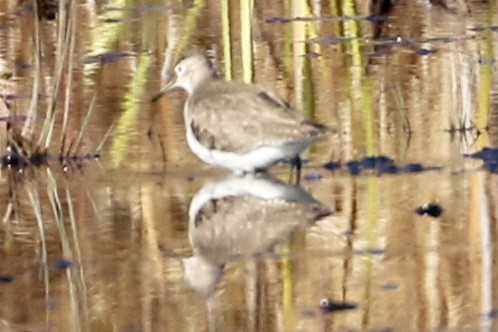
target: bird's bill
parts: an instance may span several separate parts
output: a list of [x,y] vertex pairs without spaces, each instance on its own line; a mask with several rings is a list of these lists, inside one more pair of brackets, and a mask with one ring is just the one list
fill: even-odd
[[151,102],[153,103],[172,90],[176,88],[176,77],[172,80],[165,86],[155,95],[152,97]]

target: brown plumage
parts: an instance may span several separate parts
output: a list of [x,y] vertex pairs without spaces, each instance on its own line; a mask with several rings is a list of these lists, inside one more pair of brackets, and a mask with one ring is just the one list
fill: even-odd
[[202,53],[194,53],[181,61],[175,68],[176,78],[160,91],[152,100],[154,102],[167,92],[177,88],[185,89],[189,95],[184,108],[184,115],[188,144],[192,151],[206,163],[238,171],[251,171],[267,168],[278,161],[295,157],[316,140],[327,134],[329,129],[325,126],[306,119],[281,99],[257,85],[218,79],[208,59]]

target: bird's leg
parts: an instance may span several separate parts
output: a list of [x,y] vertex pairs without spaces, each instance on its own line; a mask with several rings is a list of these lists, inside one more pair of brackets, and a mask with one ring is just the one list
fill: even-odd
[[296,174],[295,183],[296,185],[300,185],[301,172],[302,166],[302,161],[298,154],[297,156],[293,157],[290,161],[291,168],[290,171],[289,183],[294,183],[293,179],[294,169],[296,169]]

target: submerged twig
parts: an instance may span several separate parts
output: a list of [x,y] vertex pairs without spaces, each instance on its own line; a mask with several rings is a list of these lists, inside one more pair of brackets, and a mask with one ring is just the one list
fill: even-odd
[[50,203],[51,203],[52,209],[56,223],[57,224],[61,241],[63,253],[64,257],[72,258],[67,256],[70,251],[70,247],[65,226],[64,217],[61,201],[57,189],[57,183],[50,169],[47,167],[47,176],[48,182],[47,191]]
[[405,104],[401,94],[399,90],[399,86],[397,86],[392,88],[394,96],[397,106],[397,108],[403,118],[403,128],[404,132],[408,139],[409,139],[412,133],[410,122],[407,113],[407,108]]
[[10,155],[11,152],[15,158],[16,157],[21,159],[27,164],[31,163],[30,162],[30,156],[26,154],[24,150],[16,139],[14,139],[10,134],[8,137],[8,146],[7,151]]
[[49,289],[48,266],[48,256],[46,240],[44,224],[42,213],[40,200],[38,192],[32,183],[27,185],[26,190],[31,204],[33,208],[36,221],[38,227],[41,244],[41,255],[43,271],[43,275],[45,290],[45,300],[48,301],[49,299]]
[[[50,144],[52,136],[55,119],[55,108],[60,91],[60,87],[63,76],[63,71],[68,55],[73,26],[70,22],[72,18],[67,12],[66,6],[67,0],[61,0],[59,7],[59,11],[58,18],[59,22],[58,26],[56,60],[56,66],[53,83],[51,96],[44,123],[41,132],[37,146],[42,148],[42,141],[44,141],[43,148],[46,150]],[[74,7],[74,1],[72,1],[73,5]]]
[[9,201],[3,217],[2,219],[2,223],[5,224],[10,220],[13,212],[13,202],[11,201]]
[[38,105],[38,92],[40,84],[40,55],[41,51],[40,42],[40,32],[38,18],[38,0],[32,0],[34,11],[34,42],[35,46],[34,57],[34,69],[33,67],[34,79],[31,96],[30,103],[28,109],[28,113],[27,119],[25,123],[21,132],[21,137],[27,140],[32,140],[34,131],[34,123],[36,118]]
[[159,133],[158,138],[161,150],[163,162],[163,168],[165,168],[166,160],[166,155],[165,150],[164,143],[162,139],[162,137]]
[[[96,95],[94,95],[88,110],[81,128],[75,144],[74,150],[74,154],[75,156],[77,152],[83,136],[83,134],[88,124],[88,121],[95,107],[96,97]],[[69,149],[68,151],[68,155],[70,155],[71,151]]]
[[77,16],[75,14],[75,1],[72,1],[70,11],[71,20],[70,24],[71,28],[70,38],[70,51],[70,55],[68,59],[68,76],[64,104],[64,108],[62,125],[61,134],[61,156],[64,150],[64,145],[66,138],[66,132],[69,115],[70,98],[71,96],[72,79],[73,59],[72,54],[74,54],[75,44],[75,32],[76,20]]
[[12,220],[12,215],[16,215],[17,218],[17,213],[19,209],[18,207],[18,203],[16,185],[17,185],[16,178],[12,171],[8,173],[9,193],[9,202],[2,221],[4,224],[10,222],[8,221]]
[[[82,330],[80,324],[82,320],[80,316],[79,310],[75,310],[79,307],[82,309],[84,321],[88,321],[88,314],[87,289],[83,271],[83,267],[80,263],[74,274],[71,275],[71,280],[70,285],[76,287],[77,292],[72,292],[70,293],[80,295],[71,298],[74,311],[77,316],[75,320],[77,327],[75,330],[80,331]],[[74,245],[74,254],[72,258],[81,263],[82,259],[81,249],[79,243],[78,229],[76,223],[76,217],[74,209],[72,196],[68,187],[66,185],[66,200],[68,205],[69,221],[71,226],[72,236],[72,241]]]
[[67,152],[60,155],[60,159],[68,159],[66,158],[70,155],[70,151],[71,151],[73,146],[75,142],[75,138],[73,138],[70,143],[67,151],[65,151]]
[[100,151],[110,135],[114,129],[117,123],[117,120],[119,119],[116,118],[111,125],[104,135],[101,141],[97,147],[94,154],[97,155],[101,152]]

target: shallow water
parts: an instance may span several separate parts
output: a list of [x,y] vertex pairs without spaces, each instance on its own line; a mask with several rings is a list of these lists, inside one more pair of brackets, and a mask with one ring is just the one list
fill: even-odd
[[[498,296],[494,290],[497,275],[496,174],[483,169],[483,161],[464,156],[497,144],[495,95],[497,23],[496,6],[469,1],[470,13],[454,12],[419,1],[399,1],[378,26],[367,8],[330,5],[327,1],[315,1],[310,9],[296,1],[288,9],[280,2],[256,2],[248,37],[238,3],[220,1],[143,2],[78,1],[71,85],[63,84],[51,152],[54,157],[60,150],[63,102],[67,95],[71,107],[66,140],[76,139],[94,97],[95,105],[78,151],[79,155],[95,152],[109,128],[115,126],[100,152],[100,160],[77,160],[64,171],[56,157],[43,167],[2,171],[0,189],[3,218],[0,229],[0,331],[200,331],[211,331],[446,330],[495,330]],[[208,49],[220,74],[238,80],[251,80],[275,92],[311,117],[336,129],[336,133],[314,145],[307,154],[300,187],[288,185],[289,171],[286,165],[273,168],[271,177],[233,179],[229,174],[202,164],[186,147],[181,109],[186,95],[176,92],[151,105],[149,100],[160,89],[163,63],[173,63],[190,46]],[[0,3],[0,57],[1,91],[15,114],[26,114],[33,84],[33,14],[29,7],[10,0]],[[42,60],[41,64],[40,109],[47,109],[56,65],[56,20],[40,22]],[[358,176],[347,162],[377,155],[389,156],[396,163],[395,174],[361,168]],[[414,210],[431,202],[443,208],[440,217],[420,216]],[[330,312],[319,307],[324,298],[353,307]],[[399,171],[404,165],[419,163],[429,169],[415,173]],[[343,165],[333,172],[321,166],[329,160]],[[36,123],[38,131],[45,117],[42,112]],[[323,208],[333,212],[319,219]],[[230,30],[222,22],[228,16]]]

